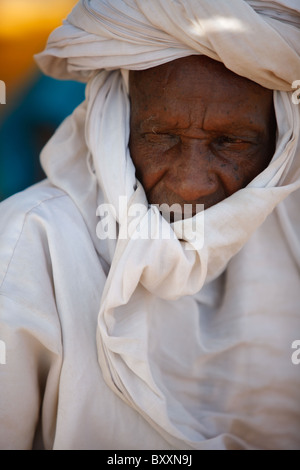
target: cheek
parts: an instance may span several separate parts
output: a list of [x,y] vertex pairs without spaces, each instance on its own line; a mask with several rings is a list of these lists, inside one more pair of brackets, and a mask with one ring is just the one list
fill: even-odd
[[168,167],[167,159],[165,158],[163,149],[158,148],[148,143],[143,139],[132,136],[129,143],[129,147],[132,160],[136,169],[137,177],[143,185],[145,189],[147,189],[154,185],[162,176]]
[[226,189],[228,194],[232,194],[242,188],[246,186],[268,166],[269,159],[266,161],[263,155],[250,155],[243,158],[234,158],[230,163],[226,164],[220,165],[220,176]]

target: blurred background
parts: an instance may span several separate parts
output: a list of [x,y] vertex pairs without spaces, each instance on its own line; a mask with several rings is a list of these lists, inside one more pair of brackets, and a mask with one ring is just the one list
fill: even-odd
[[55,28],[61,25],[63,20],[77,2],[77,0],[0,0],[0,80],[6,83],[6,104],[0,104],[0,201],[42,179],[44,175],[39,162],[39,156],[41,149],[54,132],[64,118],[70,114],[73,110],[84,98],[84,84],[70,81],[58,81],[42,75],[39,71],[34,61],[33,55],[44,49],[50,32]]

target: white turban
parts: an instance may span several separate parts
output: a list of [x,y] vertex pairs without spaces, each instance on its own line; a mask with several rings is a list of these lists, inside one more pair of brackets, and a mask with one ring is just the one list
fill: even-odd
[[[42,164],[50,181],[68,193],[78,206],[87,224],[96,249],[109,268],[99,313],[97,334],[99,363],[107,384],[130,406],[137,410],[169,443],[182,448],[201,448],[202,442],[208,438],[207,429],[212,429],[221,417],[210,417],[203,407],[201,420],[195,417],[193,411],[178,400],[173,390],[156,369],[149,324],[154,314],[165,322],[165,330],[172,329],[172,315],[167,316],[171,306],[185,317],[202,288],[222,274],[235,255],[246,252],[249,239],[275,209],[282,226],[283,236],[300,268],[300,241],[294,231],[295,220],[299,221],[298,207],[300,180],[300,149],[299,145],[300,107],[293,102],[292,84],[300,78],[300,9],[298,0],[258,1],[226,0],[81,0],[61,26],[51,34],[46,50],[36,57],[43,72],[57,78],[87,81],[86,99],[60,127],[42,152]],[[278,127],[276,151],[270,165],[246,187],[204,212],[205,237],[203,247],[180,236],[180,224],[168,225],[154,206],[148,206],[145,194],[135,175],[135,171],[128,148],[129,126],[128,70],[147,69],[187,55],[204,54],[223,63],[234,72],[274,91],[274,101]],[[115,208],[120,229],[133,203],[142,204],[146,209],[135,221],[141,234],[149,221],[154,231],[175,232],[173,239],[140,239],[99,240],[96,233],[99,220],[96,214],[97,206],[110,202]],[[223,338],[209,349],[195,332],[195,338],[187,340],[186,350],[195,367],[194,377],[185,377],[189,388],[192,380],[201,379],[203,361],[222,354],[228,346]],[[174,363],[181,364],[183,347],[171,344]],[[119,207],[119,196],[127,196],[128,206],[122,211]],[[200,238],[203,230],[203,213],[196,216]],[[190,234],[191,219],[186,219],[184,234]],[[245,339],[241,331],[236,346],[237,351]],[[267,247],[271,239],[261,236],[260,243]],[[273,291],[266,288],[266,305]],[[272,353],[266,348],[264,360]],[[288,197],[289,203],[280,203]]]

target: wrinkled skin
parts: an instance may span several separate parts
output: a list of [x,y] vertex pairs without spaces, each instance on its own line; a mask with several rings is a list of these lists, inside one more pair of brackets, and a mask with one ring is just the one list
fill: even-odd
[[267,167],[274,153],[276,128],[272,91],[264,88],[257,84],[228,70],[223,64],[203,56],[189,56],[148,70],[130,72],[130,89],[131,109],[130,132],[130,152],[136,168],[137,177],[143,186],[150,204],[180,204],[183,209],[183,204],[193,204],[193,215],[196,211],[196,204],[204,204],[206,209],[216,204],[245,186]]

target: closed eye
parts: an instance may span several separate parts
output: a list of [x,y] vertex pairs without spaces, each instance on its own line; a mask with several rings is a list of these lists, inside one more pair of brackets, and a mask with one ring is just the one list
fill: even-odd
[[235,144],[239,144],[250,143],[246,141],[245,140],[228,136],[222,136],[215,140],[218,145]]
[[246,138],[241,138],[223,135],[213,140],[212,145],[212,150],[220,152],[247,152],[251,150],[256,148],[257,142],[253,139],[245,137]]

